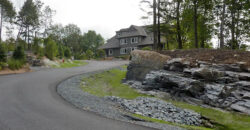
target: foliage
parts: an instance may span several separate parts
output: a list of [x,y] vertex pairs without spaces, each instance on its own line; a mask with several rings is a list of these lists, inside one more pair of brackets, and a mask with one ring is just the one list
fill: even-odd
[[100,49],[98,50],[97,50],[96,54],[96,58],[103,58],[107,55],[106,54],[105,50]]
[[0,43],[2,40],[2,29],[4,25],[3,26],[3,22],[9,22],[11,23],[13,18],[14,18],[16,14],[13,4],[8,0],[0,0],[0,11],[1,9],[0,17],[1,19],[0,24],[1,22],[0,27]]
[[49,38],[47,39],[45,45],[46,43],[45,48],[45,55],[51,60],[52,60],[57,56],[58,52],[58,48],[55,42]]
[[8,67],[12,70],[17,70],[22,68],[25,63],[25,61],[24,60],[16,59],[13,58],[9,60],[8,60],[7,64],[8,62]]
[[22,46],[18,46],[15,50],[13,54],[13,58],[16,60],[20,60],[24,61],[26,58],[24,50]]
[[64,50],[65,52],[64,46],[63,46],[59,44],[58,47],[58,57],[62,59],[62,57],[63,59],[65,55],[64,52],[65,54]]
[[3,44],[4,43],[0,43],[0,62],[6,62],[7,61],[7,57],[6,53],[7,53],[6,49]]
[[148,46],[149,47],[144,47],[140,50],[146,50],[144,51],[148,50],[148,51],[152,50],[152,48]]
[[66,58],[70,58],[71,56],[71,52],[69,48],[67,46],[64,51],[64,55]]
[[90,50],[87,50],[86,52],[86,56],[88,59],[89,60],[94,57],[94,53]]

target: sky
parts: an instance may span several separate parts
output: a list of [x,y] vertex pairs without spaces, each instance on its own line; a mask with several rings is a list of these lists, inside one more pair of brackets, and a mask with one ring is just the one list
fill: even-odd
[[[106,40],[114,35],[116,31],[120,30],[122,28],[126,28],[132,25],[146,25],[145,21],[141,20],[141,17],[145,14],[140,9],[139,5],[141,0],[41,0],[45,5],[49,5],[53,10],[56,10],[56,14],[54,17],[54,23],[60,23],[64,25],[71,24],[75,24],[80,27],[83,32],[87,32],[89,30],[94,30],[102,35]],[[20,8],[25,0],[10,0],[16,5],[17,9]]]

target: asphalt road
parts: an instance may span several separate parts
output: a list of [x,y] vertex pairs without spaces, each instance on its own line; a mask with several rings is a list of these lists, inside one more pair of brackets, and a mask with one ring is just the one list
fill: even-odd
[[0,76],[0,130],[145,130],[152,129],[141,126],[133,124],[114,120],[105,118],[90,112],[80,110],[76,108],[62,99],[56,92],[56,86],[63,80],[75,75],[116,67],[128,63],[123,61],[103,61],[99,62],[95,61],[91,61],[88,65],[82,67],[66,69],[48,69],[24,74],[12,75]]

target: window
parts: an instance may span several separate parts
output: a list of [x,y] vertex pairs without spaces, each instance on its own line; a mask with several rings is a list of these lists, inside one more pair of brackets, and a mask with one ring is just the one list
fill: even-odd
[[125,48],[121,48],[120,50],[120,54],[127,54],[127,49]]
[[131,39],[131,43],[133,44],[134,43],[138,43],[138,37],[134,37],[132,38]]
[[113,55],[113,50],[111,49],[109,49],[109,55]]
[[121,45],[126,44],[128,44],[128,39],[120,39],[120,43]]

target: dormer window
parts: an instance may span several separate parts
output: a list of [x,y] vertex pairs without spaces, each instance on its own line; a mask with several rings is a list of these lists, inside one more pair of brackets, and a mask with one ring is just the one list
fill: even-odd
[[138,37],[134,37],[132,38],[131,39],[131,43],[133,44],[134,43],[138,43]]

